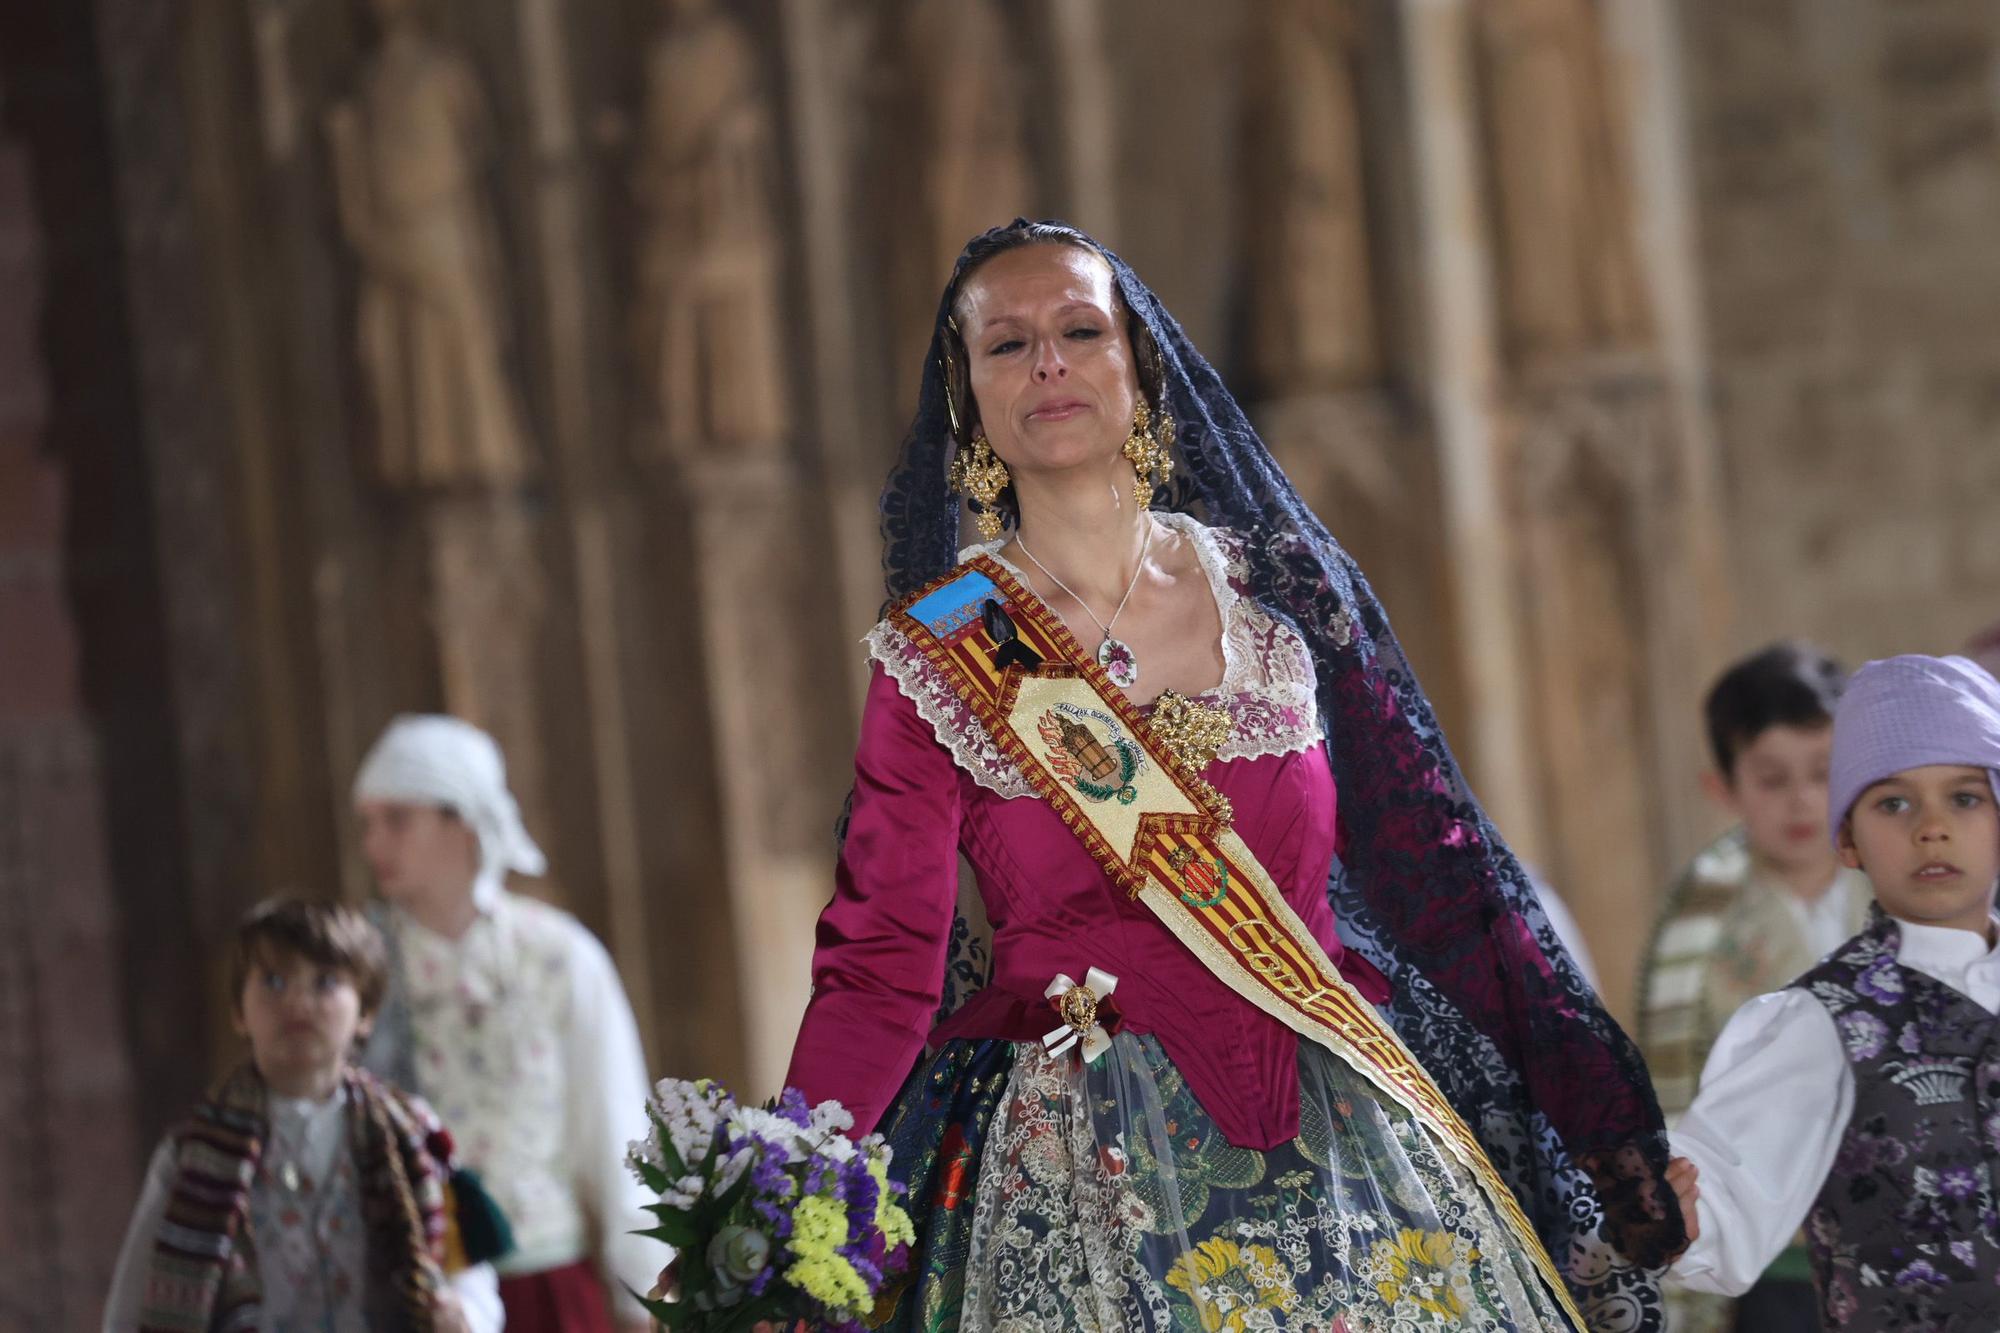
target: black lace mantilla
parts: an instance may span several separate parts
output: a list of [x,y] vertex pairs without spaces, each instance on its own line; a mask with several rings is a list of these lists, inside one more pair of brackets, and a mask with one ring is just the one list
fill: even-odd
[[[1080,232],[1063,236],[1105,256],[1130,312],[1158,346],[1157,399],[1178,426],[1176,488],[1154,502],[1246,534],[1253,596],[1298,631],[1311,651],[1339,801],[1345,853],[1328,886],[1344,937],[1391,978],[1393,1024],[1477,1134],[1556,1258],[1594,1329],[1636,1333],[1663,1327],[1656,1272],[1686,1243],[1682,1219],[1664,1180],[1668,1145],[1642,1058],[1566,955],[1524,872],[1472,795],[1383,611],[1357,566],[1297,494],[1218,375],[1129,266]],[[947,316],[963,273],[1006,241],[998,228],[968,245],[941,303],[915,418],[881,500],[887,595],[894,600],[949,570],[956,562],[961,507],[945,481],[955,443],[942,368]]]

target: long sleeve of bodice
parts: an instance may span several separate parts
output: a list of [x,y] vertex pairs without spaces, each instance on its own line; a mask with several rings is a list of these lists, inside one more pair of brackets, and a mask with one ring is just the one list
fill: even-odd
[[863,714],[847,833],[837,869],[835,897],[819,918],[812,971],[814,990],[796,1042],[787,1081],[813,1101],[836,1098],[853,1113],[858,1134],[875,1126],[925,1044],[941,993],[957,894],[961,788],[953,759],[896,684],[877,666],[873,672]]

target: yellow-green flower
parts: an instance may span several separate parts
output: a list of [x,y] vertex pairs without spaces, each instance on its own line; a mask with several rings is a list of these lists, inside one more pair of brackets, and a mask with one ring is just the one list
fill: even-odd
[[1457,1255],[1452,1238],[1444,1231],[1401,1228],[1395,1237],[1377,1242],[1370,1256],[1383,1273],[1375,1285],[1382,1300],[1392,1306],[1407,1299],[1424,1311],[1452,1319],[1460,1319],[1469,1311],[1459,1283],[1455,1279],[1454,1269],[1479,1258],[1478,1250],[1468,1249],[1462,1258]]
[[1290,1274],[1273,1248],[1260,1245],[1242,1245],[1220,1237],[1207,1240],[1179,1259],[1166,1275],[1166,1282],[1192,1299],[1204,1333],[1246,1333],[1251,1316],[1258,1311],[1291,1310],[1297,1301]]
[[875,1221],[878,1227],[882,1226],[885,1213],[894,1205],[894,1199],[887,1173],[887,1162],[879,1157],[870,1157],[864,1168],[877,1189],[877,1205]]
[[849,1242],[849,1230],[845,1210],[836,1201],[820,1196],[809,1196],[800,1200],[793,1213],[793,1232],[789,1242],[792,1251],[802,1258],[831,1256],[837,1248]]
[[916,1237],[912,1220],[906,1211],[898,1205],[890,1204],[879,1209],[877,1223],[883,1234],[886,1245],[891,1248],[897,1245],[915,1245]]
[[792,1285],[823,1305],[838,1310],[860,1309],[872,1299],[867,1283],[846,1259],[836,1255],[820,1255],[798,1260],[786,1270],[786,1278]]

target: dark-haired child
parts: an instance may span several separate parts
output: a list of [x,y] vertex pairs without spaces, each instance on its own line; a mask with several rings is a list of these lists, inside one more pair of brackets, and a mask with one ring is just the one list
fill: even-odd
[[1837,710],[1828,812],[1843,863],[1866,872],[1878,901],[1864,930],[1785,990],[1753,1000],[1728,1022],[1704,1070],[1699,1095],[1674,1132],[1674,1184],[1684,1203],[1697,1191],[1691,1246],[1674,1268],[1689,1286],[1725,1294],[1745,1290],[1804,1223],[1823,1325],[1831,1333],[1990,1333],[2000,1325],[2000,1017],[2000,937],[1993,915],[2000,852],[2000,683],[1969,659],[1906,656],[1868,664],[1857,673]]
[[[1871,896],[1865,877],[1840,865],[1826,833],[1826,790],[1834,711],[1845,677],[1834,659],[1809,644],[1781,641],[1732,665],[1715,681],[1704,703],[1704,723],[1715,767],[1703,779],[1708,794],[1735,818],[1735,826],[1698,854],[1670,890],[1642,966],[1639,1038],[1670,1126],[1692,1102],[1700,1070],[1725,1022],[1746,1001],[1787,984],[1862,927]],[[1816,1328],[1815,1302],[1804,1248],[1796,1245],[1780,1255],[1769,1272],[1737,1305],[1724,1298],[1668,1288],[1674,1333],[1722,1333],[1733,1328],[1775,1333]]]
[[239,925],[234,961],[235,1026],[250,1044],[250,1059],[224,1078],[155,1155],[121,1252],[104,1318],[106,1333],[160,1330],[417,1330],[428,1333],[496,1333],[502,1326],[497,1280],[489,1263],[467,1263],[461,1236],[497,1237],[491,1227],[455,1227],[450,1140],[426,1105],[352,1066],[348,1057],[371,1023],[386,983],[384,941],[360,911],[334,904],[279,900],[257,906]]

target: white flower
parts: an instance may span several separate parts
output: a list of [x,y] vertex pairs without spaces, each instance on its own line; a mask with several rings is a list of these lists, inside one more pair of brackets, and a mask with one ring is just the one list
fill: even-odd
[[838,1101],[828,1100],[813,1107],[809,1114],[811,1130],[824,1135],[829,1131],[845,1135],[854,1127],[854,1117]]
[[[684,1167],[695,1168],[706,1159],[714,1143],[717,1128],[734,1105],[728,1095],[712,1082],[665,1079],[656,1085],[651,1107],[656,1122],[654,1136],[657,1141],[660,1126],[665,1128],[667,1138]],[[655,1156],[648,1158],[664,1169],[663,1157],[656,1147]]]
[[739,1105],[728,1111],[729,1128],[740,1136],[758,1138],[776,1145],[787,1154],[787,1163],[795,1165],[802,1162],[809,1156],[801,1127],[777,1113]]
[[689,1174],[671,1183],[661,1197],[661,1201],[669,1207],[685,1210],[690,1209],[701,1199],[705,1188],[705,1180],[698,1174]]

